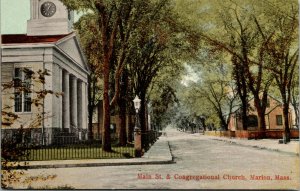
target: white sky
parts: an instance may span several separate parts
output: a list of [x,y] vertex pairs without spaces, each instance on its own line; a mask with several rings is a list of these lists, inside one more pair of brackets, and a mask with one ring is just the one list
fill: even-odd
[[190,82],[196,82],[200,79],[199,74],[200,73],[195,72],[191,66],[186,63],[185,62],[184,66],[186,70],[186,74],[182,76],[181,84],[185,85],[183,86],[188,86]]
[[27,20],[30,19],[30,0],[0,0],[0,4],[1,8],[0,12],[1,16],[1,34],[22,34],[26,33],[26,28]]
[[[0,0],[0,8],[1,6],[0,13],[0,21],[1,25],[0,30],[1,34],[26,34],[27,28],[27,22],[30,18],[30,0]],[[75,14],[75,21],[78,20],[79,16]]]

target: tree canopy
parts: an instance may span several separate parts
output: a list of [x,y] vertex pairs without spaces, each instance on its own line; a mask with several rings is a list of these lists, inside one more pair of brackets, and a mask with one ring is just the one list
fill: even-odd
[[[103,80],[103,88],[102,95],[104,112],[103,137],[104,149],[109,151],[109,120],[111,108],[118,107],[119,114],[124,116],[125,112],[133,109],[131,102],[134,95],[138,95],[142,100],[140,114],[142,130],[146,129],[146,118],[147,108],[150,104],[151,114],[157,126],[170,122],[173,115],[180,111],[184,115],[206,118],[207,122],[227,131],[230,115],[237,108],[241,108],[241,117],[243,125],[243,129],[247,129],[249,109],[248,99],[254,97],[254,105],[258,115],[258,128],[263,131],[266,127],[265,116],[268,95],[277,96],[283,103],[286,135],[290,126],[287,118],[289,105],[293,103],[294,109],[298,108],[298,102],[295,96],[298,91],[297,82],[298,52],[298,6],[297,1],[269,0],[264,1],[250,0],[227,0],[223,1],[213,0],[165,0],[161,1],[153,0],[132,0],[128,1],[120,0],[85,0],[81,1],[69,0],[62,0],[69,9],[86,12],[76,25],[91,67],[95,69],[90,78],[93,82],[91,87],[95,87]],[[97,92],[94,88],[90,97],[93,105]],[[128,104],[122,105],[123,101]]]

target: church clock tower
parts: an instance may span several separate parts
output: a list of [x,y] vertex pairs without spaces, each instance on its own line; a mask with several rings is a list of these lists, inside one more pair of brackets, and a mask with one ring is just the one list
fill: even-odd
[[63,3],[58,0],[30,0],[31,6],[31,19],[27,21],[27,36],[39,36],[54,35],[58,35],[69,34],[73,29],[74,16],[74,12],[67,9],[63,4]]

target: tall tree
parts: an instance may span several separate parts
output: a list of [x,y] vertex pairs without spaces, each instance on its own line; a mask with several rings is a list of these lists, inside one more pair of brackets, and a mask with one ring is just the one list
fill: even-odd
[[294,76],[292,80],[291,91],[291,103],[294,109],[295,115],[295,121],[294,123],[297,128],[299,125],[299,72],[296,68]]
[[[202,35],[202,46],[211,49],[211,52],[217,55],[225,52],[229,55],[225,56],[227,61],[231,61],[233,66],[232,73],[232,77],[235,82],[236,88],[241,104],[242,113],[241,118],[244,129],[247,129],[248,98],[250,93],[247,84],[247,79],[245,75],[246,71],[246,66],[242,64],[238,58],[232,50],[237,48],[238,37],[236,36],[240,33],[237,30],[237,21],[235,17],[234,10],[236,6],[232,3],[236,1],[222,1],[222,3],[219,1],[203,0],[193,1],[193,3],[188,0],[176,0],[176,7],[177,11],[181,13],[184,17],[190,21],[189,23],[198,29]],[[244,17],[240,20],[247,22],[248,17]],[[239,1],[242,5],[248,2],[243,1]]]
[[140,31],[136,33],[136,40],[135,44],[136,48],[132,50],[131,57],[129,61],[129,72],[134,85],[135,94],[139,96],[141,100],[140,117],[142,131],[146,131],[146,124],[145,115],[146,117],[147,93],[152,82],[158,75],[160,70],[169,66],[177,66],[176,62],[180,59],[179,56],[190,55],[195,52],[199,40],[199,36],[179,19],[180,17],[173,11],[169,0],[162,1],[149,1],[148,10],[148,16],[143,20],[144,24],[144,28],[140,28]]
[[[131,32],[135,27],[139,20],[138,14],[140,13],[141,8],[138,8],[141,1],[135,1],[115,0],[111,1],[99,0],[84,0],[79,2],[72,0],[61,0],[69,9],[74,10],[89,12],[90,15],[96,17],[96,23],[99,33],[95,33],[91,35],[94,41],[100,41],[100,47],[95,47],[95,51],[100,52],[102,61],[100,66],[103,77],[103,119],[102,142],[102,146],[104,150],[109,151],[111,150],[110,137],[110,108],[117,103],[120,95],[120,80],[126,60],[127,53],[129,48],[129,43],[131,35]],[[114,95],[109,96],[112,90],[109,85],[112,79],[114,79]],[[111,78],[113,74],[114,78]]]
[[242,104],[243,114],[243,126],[247,130],[247,98],[250,93],[254,96],[255,102],[255,106],[259,114],[259,126],[264,131],[264,118],[263,114],[265,110],[267,93],[272,82],[272,77],[280,91],[284,108],[285,128],[285,134],[289,135],[288,122],[288,109],[290,101],[290,81],[295,70],[298,58],[297,41],[298,37],[297,33],[298,29],[298,1],[291,1],[275,0],[273,1],[233,0],[218,2],[220,1],[193,1],[197,6],[186,0],[176,0],[178,9],[188,18],[194,23],[198,23],[198,28],[202,33],[203,38],[216,50],[228,53],[231,57],[233,66],[233,74]]
[[247,130],[248,122],[248,103],[249,91],[247,86],[246,79],[244,73],[245,73],[245,69],[244,65],[240,63],[236,57],[237,56],[232,56],[232,60],[231,61],[234,67],[233,68],[232,75],[235,82],[237,88],[236,89],[239,96],[239,98],[241,102],[241,115],[238,117],[240,118],[242,122],[242,126],[243,130]]
[[298,11],[298,1],[291,1],[288,3],[278,0],[272,2],[266,0],[265,4],[272,8],[265,10],[265,13],[268,17],[271,24],[272,28],[266,26],[262,27],[262,25],[257,22],[257,24],[260,28],[261,36],[264,37],[271,33],[272,35],[270,39],[266,45],[267,52],[270,59],[270,63],[269,67],[272,74],[275,79],[277,86],[280,92],[283,105],[284,127],[285,131],[284,132],[287,142],[291,141],[290,140],[289,108],[291,101],[292,92],[293,84],[293,80],[298,64],[299,51],[298,44],[298,28],[299,24]]
[[91,73],[88,77],[88,136],[89,140],[93,140],[93,119],[94,111],[96,107],[99,103],[102,98],[101,94],[103,90],[102,87],[102,71],[100,66],[102,65],[102,51],[99,51],[99,47],[101,47],[101,42],[97,41],[92,37],[95,35],[100,35],[100,31],[98,25],[96,24],[97,20],[96,16],[92,14],[83,15],[75,25],[76,30],[78,31],[82,47],[88,61],[88,64],[90,68]]
[[[269,34],[263,38],[259,35],[260,29],[256,25],[257,18],[253,15],[261,15],[263,12],[255,12],[253,6],[256,6],[250,2],[231,1],[221,9],[219,16],[222,21],[224,29],[226,32],[224,39],[213,38],[206,35],[203,35],[212,46],[218,49],[226,52],[231,55],[234,68],[234,78],[235,78],[242,104],[243,111],[242,116],[243,121],[247,120],[245,114],[247,110],[248,99],[246,101],[247,89],[252,93],[254,100],[254,105],[258,114],[258,129],[264,131],[266,127],[265,120],[265,114],[267,103],[268,91],[273,79],[266,70],[268,59],[266,59],[266,51],[265,46],[270,40],[273,34]],[[246,125],[248,124],[242,123]]]

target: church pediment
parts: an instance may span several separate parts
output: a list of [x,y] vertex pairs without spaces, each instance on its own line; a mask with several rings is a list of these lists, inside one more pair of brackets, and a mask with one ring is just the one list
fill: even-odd
[[83,68],[88,71],[89,71],[88,65],[82,49],[78,40],[75,33],[73,33],[68,36],[60,40],[56,43],[56,46],[65,54]]

